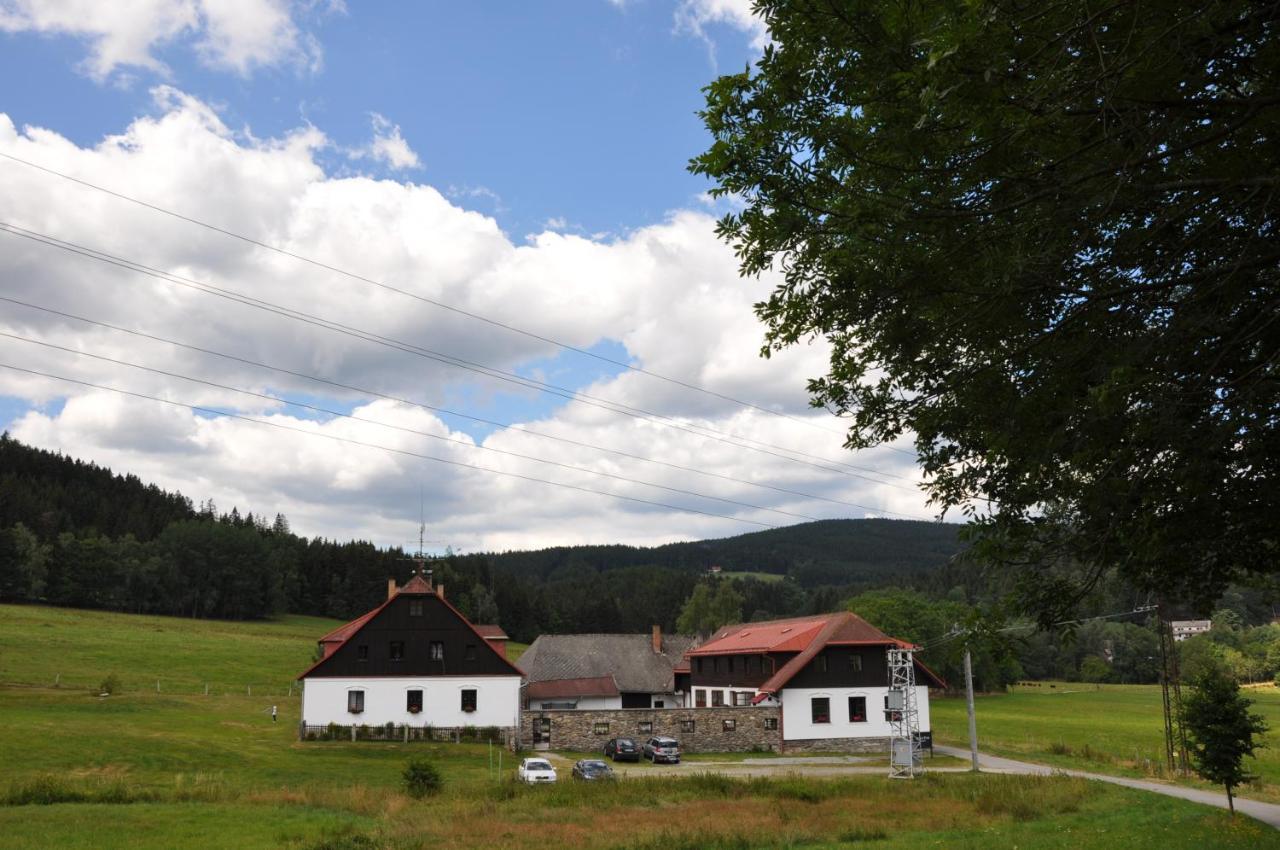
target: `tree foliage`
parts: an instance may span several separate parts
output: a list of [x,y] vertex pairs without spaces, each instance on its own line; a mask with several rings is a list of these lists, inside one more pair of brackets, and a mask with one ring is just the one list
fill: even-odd
[[1253,755],[1257,747],[1263,744],[1254,739],[1261,736],[1269,729],[1260,715],[1249,712],[1252,702],[1243,696],[1237,682],[1224,670],[1210,666],[1194,679],[1192,688],[1184,703],[1184,717],[1192,763],[1197,773],[1208,781],[1224,785],[1232,812],[1234,812],[1233,789],[1251,778],[1244,766],[1244,757]]
[[737,591],[734,580],[714,580],[699,583],[683,605],[676,623],[677,630],[683,633],[707,635],[726,625],[742,622],[744,597]]
[[[809,384],[814,402],[849,417],[848,447],[867,447],[913,432],[935,505],[973,512],[989,559],[1010,563],[1066,559],[1100,570],[1117,564],[1136,585],[1210,601],[1235,577],[1276,570],[1280,403],[1280,247],[1274,214],[1280,171],[1280,3],[1243,0],[1087,3],[756,1],[774,41],[754,68],[710,84],[703,118],[715,141],[690,167],[716,181],[715,194],[743,202],[719,224],[749,275],[780,268],[784,280],[757,311],[768,327],[765,353],[820,335],[832,346],[829,372]],[[1040,583],[1034,602],[1046,623],[1073,601],[1078,581]]]

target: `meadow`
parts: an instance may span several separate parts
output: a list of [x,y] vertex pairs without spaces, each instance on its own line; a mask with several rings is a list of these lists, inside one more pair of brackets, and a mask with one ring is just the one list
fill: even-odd
[[[980,749],[984,752],[1101,773],[1171,779],[1165,759],[1161,689],[1155,685],[1102,685],[1062,682],[1044,682],[1029,686],[1014,686],[1008,694],[979,695],[975,701]],[[1260,781],[1240,789],[1240,795],[1280,803],[1280,691],[1273,686],[1247,689],[1255,712],[1262,714],[1272,729],[1264,738],[1266,745],[1248,765]],[[931,701],[931,720],[937,742],[968,747],[967,716],[964,699],[944,698]],[[1208,787],[1197,780],[1181,780],[1193,785]]]
[[[983,847],[1159,847],[1280,848],[1280,834],[1246,818],[1230,819],[1224,812],[1134,791],[1071,779],[936,774],[908,783],[878,777],[739,779],[707,774],[677,779],[655,772],[608,786],[521,787],[513,783],[510,753],[497,771],[496,752],[481,744],[297,742],[298,697],[288,693],[291,680],[312,655],[315,639],[334,624],[309,618],[288,618],[266,623],[216,623],[31,607],[0,607],[0,848],[296,848],[300,850],[410,850],[445,847],[559,848],[830,848]],[[418,801],[402,793],[400,774],[409,755],[429,756],[445,779],[441,793]],[[98,683],[113,673],[121,684],[115,695],[100,697]],[[281,720],[272,723],[267,709],[277,703]]]

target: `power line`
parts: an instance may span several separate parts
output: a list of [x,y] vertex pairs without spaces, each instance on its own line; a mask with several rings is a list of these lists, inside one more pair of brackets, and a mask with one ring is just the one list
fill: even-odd
[[[199,353],[345,390],[417,407],[435,413],[453,416],[511,431],[669,468],[808,499],[872,511],[907,516],[847,501],[763,483],[605,447],[508,423],[476,416],[289,369],[207,348],[92,319],[52,308],[0,295],[0,301],[140,338],[162,343],[178,348]],[[876,481],[875,483],[910,492],[916,491],[894,484]]]
[[843,433],[800,418],[622,361],[498,320],[338,267],[180,213],[7,153],[0,152],[0,156],[6,159],[179,220],[243,242],[311,265],[454,313],[486,324],[675,385],[833,434]]
[[828,459],[700,425],[688,425],[666,416],[479,364],[399,340],[367,331],[210,284],[158,269],[86,246],[6,222],[0,221],[0,231],[50,247],[130,271],[317,327],[526,388],[535,390],[617,414],[647,421],[751,451],[838,474],[863,477],[847,470],[855,470],[903,480],[910,480],[897,475]]
[[244,395],[360,422],[463,446],[470,449],[485,451],[633,484],[637,484],[671,492],[810,521],[818,521],[817,517],[646,481],[630,477],[489,446],[480,445],[463,439],[445,436],[338,411],[282,396],[249,390],[52,343],[1,331],[0,337],[7,338],[75,355]]
[[4,363],[0,363],[0,368],[102,390],[207,414],[238,420],[305,435],[440,463],[562,488],[683,512],[773,529],[779,526],[753,520],[619,494],[512,472],[492,469],[482,466],[334,435],[313,431],[276,422],[168,399]]

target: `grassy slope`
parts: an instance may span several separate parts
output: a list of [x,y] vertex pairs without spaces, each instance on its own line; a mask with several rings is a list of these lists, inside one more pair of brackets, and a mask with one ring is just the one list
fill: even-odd
[[[1161,694],[1159,686],[1099,686],[1076,683],[1044,683],[1039,687],[1020,687],[1006,695],[979,696],[975,702],[980,748],[995,754],[1026,758],[1060,766],[1128,775],[1164,776],[1165,766]],[[1243,795],[1280,802],[1280,690],[1260,687],[1247,692],[1255,702],[1254,711],[1262,714],[1273,729],[1249,767],[1261,777],[1261,783],[1241,790]],[[940,743],[967,745],[967,716],[963,699],[936,699],[930,704],[933,730]]]
[[[690,848],[802,846],[806,847],[905,847],[938,842],[950,847],[1050,846],[1111,847],[1122,834],[1128,847],[1280,847],[1280,834],[1202,807],[1072,780],[944,775],[904,784],[867,776],[837,780],[784,780],[747,785],[716,777],[680,781],[629,779],[615,788],[519,788],[491,776],[487,746],[300,743],[294,740],[298,698],[242,694],[238,682],[287,683],[330,623],[292,619],[268,624],[218,624],[0,605],[0,764],[6,765],[0,800],[52,776],[56,793],[132,802],[127,805],[83,802],[48,805],[0,805],[0,842],[7,848],[98,848],[237,847],[347,848],[528,847]],[[446,792],[426,802],[411,801],[396,791],[404,761],[409,754],[430,754],[446,778]],[[110,666],[128,684],[119,695],[101,700],[88,688],[38,688],[54,665],[70,680],[96,682]],[[155,694],[153,678],[176,667],[175,652],[199,667],[189,679],[162,680],[162,693]],[[176,685],[207,678],[226,687],[207,697]],[[272,725],[264,709],[279,704],[281,721]]]

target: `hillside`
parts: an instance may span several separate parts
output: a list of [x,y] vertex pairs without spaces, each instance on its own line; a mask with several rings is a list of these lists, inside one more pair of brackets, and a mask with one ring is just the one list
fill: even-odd
[[[356,616],[381,601],[388,577],[407,578],[409,563],[400,549],[381,549],[368,542],[307,539],[293,534],[283,514],[240,514],[235,507],[220,513],[210,501],[194,508],[188,496],[164,491],[135,477],[25,445],[7,436],[0,438],[0,600],[200,618],[255,619],[286,613],[341,618]],[[786,616],[833,608],[854,592],[887,585],[925,585],[962,550],[958,525],[876,519],[820,521],[726,538],[651,547],[584,546],[445,557],[432,565],[456,605],[475,622],[499,622],[516,640],[529,641],[541,633],[646,630],[653,623],[672,629],[680,606],[712,564],[734,573],[745,599],[744,617]]]

